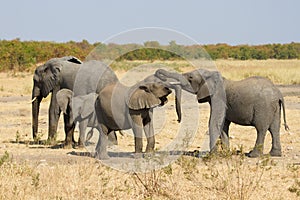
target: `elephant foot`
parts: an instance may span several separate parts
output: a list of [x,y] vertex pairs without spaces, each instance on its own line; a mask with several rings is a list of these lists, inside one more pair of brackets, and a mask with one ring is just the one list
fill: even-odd
[[261,152],[257,150],[253,150],[245,154],[247,157],[254,158],[258,157],[262,155],[262,152]]
[[276,150],[272,149],[269,154],[274,157],[281,157],[282,155],[282,154],[281,150]]
[[95,154],[95,158],[99,160],[108,160],[110,158],[108,154],[106,153],[100,153],[96,152]]
[[148,148],[147,146],[145,153],[154,153],[154,148]]
[[53,138],[48,138],[45,142],[46,145],[57,145],[57,141]]
[[64,149],[72,149],[73,147],[74,146],[70,143],[65,143],[63,146]]
[[140,153],[134,153],[134,158],[137,159],[143,158],[143,153],[139,152]]

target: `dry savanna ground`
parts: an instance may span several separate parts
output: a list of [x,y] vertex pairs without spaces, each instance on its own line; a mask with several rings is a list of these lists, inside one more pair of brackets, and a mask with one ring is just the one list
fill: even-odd
[[[255,75],[261,75],[270,78],[278,85],[285,97],[287,121],[291,131],[285,131],[282,124],[281,129],[281,139],[283,156],[279,158],[265,156],[260,158],[248,158],[243,156],[243,152],[247,152],[253,147],[256,137],[255,128],[232,125],[230,131],[230,142],[233,155],[226,153],[219,157],[209,157],[204,159],[189,155],[182,156],[175,162],[159,170],[152,170],[147,173],[134,173],[124,172],[110,168],[84,153],[86,149],[69,149],[57,148],[58,145],[35,145],[31,143],[31,107],[30,100],[32,84],[32,73],[0,73],[0,199],[274,199],[300,199],[300,127],[299,123],[300,115],[300,60],[239,61],[227,60],[219,60],[214,63],[225,77],[236,80]],[[200,111],[198,129],[193,141],[188,150],[192,152],[204,151],[207,140],[207,126],[209,115],[209,106],[205,104],[197,105]],[[173,132],[177,130],[178,126],[174,112],[173,97],[167,102],[172,106],[166,110],[169,120],[164,124],[164,129],[156,138],[156,148],[160,149],[176,136]],[[41,104],[39,123],[39,134],[42,139],[46,139],[48,122],[47,112],[49,103],[49,96]],[[133,138],[129,135],[119,135],[119,144],[126,151],[130,152],[134,151]],[[171,66],[180,71],[187,71],[192,69],[179,61],[167,61],[166,65]],[[58,143],[64,140],[63,126],[62,119],[59,124],[57,139]],[[265,153],[269,152],[271,145],[271,136],[267,134],[265,145]],[[145,62],[126,63],[122,62],[115,65],[135,65],[144,64]],[[118,69],[118,75],[122,76],[126,68]]]

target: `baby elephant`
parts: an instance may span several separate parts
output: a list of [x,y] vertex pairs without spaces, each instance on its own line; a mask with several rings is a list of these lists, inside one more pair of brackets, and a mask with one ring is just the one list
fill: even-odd
[[[87,95],[73,97],[73,92],[68,89],[62,89],[58,91],[56,96],[57,102],[60,109],[64,114],[68,116],[68,120],[67,124],[71,124],[75,125],[76,122],[79,122],[79,133],[80,133],[78,142],[79,146],[83,146],[84,141],[86,145],[93,135],[93,128],[87,133],[87,137],[85,138],[86,127],[97,127],[98,123],[94,109],[90,109],[86,108],[91,106],[89,105],[94,105],[97,97],[97,93],[91,93]],[[109,140],[112,144],[117,145],[117,138],[115,132],[109,134]],[[72,137],[74,143],[74,135],[66,137]]]

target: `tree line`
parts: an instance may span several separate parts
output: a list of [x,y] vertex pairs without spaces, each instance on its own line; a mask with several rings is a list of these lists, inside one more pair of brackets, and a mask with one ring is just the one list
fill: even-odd
[[239,45],[233,46],[226,44],[194,45],[189,46],[176,44],[176,42],[172,41],[167,45],[162,45],[155,41],[150,41],[146,42],[142,45],[136,44],[109,44],[97,43],[91,44],[86,40],[79,42],[70,41],[64,43],[60,43],[44,41],[22,41],[18,38],[13,40],[0,40],[0,71],[11,70],[23,71],[30,69],[37,64],[47,61],[51,58],[72,55],[84,60],[88,55],[92,58],[103,59],[105,58],[121,60],[169,60],[190,59],[212,58],[213,60],[218,59],[234,59],[241,60],[256,59],[260,60],[265,59],[300,59],[300,43],[278,44],[250,45]]

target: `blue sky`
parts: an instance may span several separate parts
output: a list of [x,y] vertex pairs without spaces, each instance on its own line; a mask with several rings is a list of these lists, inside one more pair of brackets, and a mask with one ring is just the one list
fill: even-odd
[[256,44],[300,42],[300,1],[296,0],[250,0],[246,1],[238,0],[187,0],[183,1],[175,0],[153,0],[149,1],[141,0],[111,0],[107,1],[93,0],[87,0],[83,1],[75,0],[53,0],[49,1],[33,0],[11,0],[7,1],[1,1],[0,16],[0,40],[8,40],[16,38],[23,40],[40,40],[62,42],[71,41],[80,41],[85,39],[92,43],[95,42],[101,42],[114,35],[124,31],[136,28],[149,27],[161,27],[175,30],[185,34],[194,39],[201,44],[206,44],[227,43],[232,45],[241,44]]

